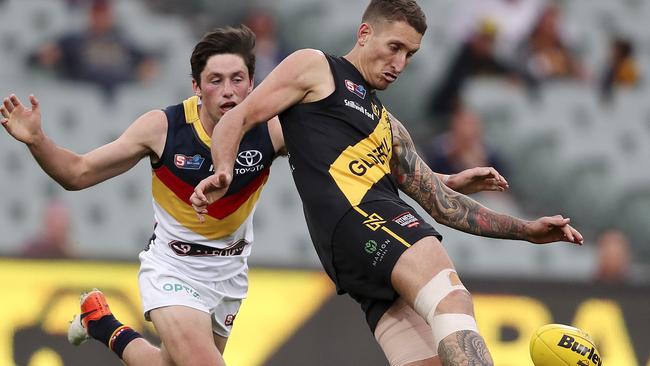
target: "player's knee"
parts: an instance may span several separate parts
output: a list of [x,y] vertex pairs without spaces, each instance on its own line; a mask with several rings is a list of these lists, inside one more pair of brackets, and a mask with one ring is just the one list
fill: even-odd
[[471,297],[469,293],[463,285],[458,277],[457,273],[452,269],[444,269],[435,276],[419,291],[414,304],[414,308],[418,314],[424,318],[431,327],[434,335],[434,347],[437,348],[443,338],[458,331],[465,330],[478,331],[473,315],[473,307]]
[[441,271],[437,274],[426,284],[420,289],[415,299],[414,308],[423,318],[427,319],[431,316],[441,313],[464,313],[469,315],[473,314],[471,296],[460,280],[455,270],[447,268]]
[[176,365],[183,366],[221,366],[225,365],[221,357],[214,350],[203,347],[188,347],[177,356],[172,356],[172,358],[175,362]]
[[438,306],[435,310],[435,315],[443,314],[448,313],[456,313],[465,314],[473,316],[473,304],[471,294],[465,289],[458,289],[451,292],[446,296],[442,299]]

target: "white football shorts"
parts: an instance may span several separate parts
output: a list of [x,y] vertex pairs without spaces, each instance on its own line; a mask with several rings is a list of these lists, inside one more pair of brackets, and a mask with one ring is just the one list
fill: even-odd
[[248,286],[247,268],[247,256],[219,257],[201,257],[177,256],[168,246],[157,239],[148,250],[142,251],[139,256],[141,264],[139,274],[139,286],[145,318],[150,321],[149,312],[158,308],[177,305],[185,306],[205,312],[211,315],[213,332],[223,337],[228,337],[242,301],[246,297]]

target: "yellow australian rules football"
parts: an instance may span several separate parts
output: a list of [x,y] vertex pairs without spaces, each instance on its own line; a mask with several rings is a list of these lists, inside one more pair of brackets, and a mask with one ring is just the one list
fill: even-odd
[[539,328],[532,337],[530,343],[530,355],[535,366],[602,366],[602,358],[590,336],[585,332],[577,328],[560,324],[548,324]]

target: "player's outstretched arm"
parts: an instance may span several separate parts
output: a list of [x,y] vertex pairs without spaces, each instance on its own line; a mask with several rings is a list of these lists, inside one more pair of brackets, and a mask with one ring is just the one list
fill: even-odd
[[203,208],[220,198],[226,191],[232,179],[232,174],[237,151],[244,133],[255,125],[269,120],[291,106],[309,98],[320,86],[324,78],[332,76],[326,72],[329,66],[322,52],[309,49],[303,49],[295,52],[282,61],[244,101],[234,108],[226,113],[216,125],[213,133],[211,151],[215,169],[215,173],[201,182],[195,188],[194,200],[197,213],[201,212]]
[[35,159],[44,171],[58,183],[67,190],[76,190],[83,189],[120,174],[134,166],[141,158],[153,152],[152,147],[156,145],[164,144],[164,137],[166,133],[166,117],[162,111],[152,111],[142,116],[117,140],[83,155],[77,154],[57,145],[44,133],[41,127],[41,114],[39,102],[33,95],[29,96],[31,108],[25,107],[13,93],[10,97],[4,99],[0,111],[2,115],[1,123],[8,133],[17,140],[26,144]]
[[402,124],[393,117],[391,121],[393,136],[393,153],[391,161],[391,170],[397,181],[400,189],[416,201],[438,222],[447,226],[469,233],[487,237],[525,240],[536,243],[547,243],[557,241],[566,241],[578,244],[582,244],[583,239],[581,234],[569,225],[570,220],[561,216],[543,217],[533,221],[526,221],[507,215],[497,213],[485,207],[468,197],[445,186],[417,154],[412,139]]

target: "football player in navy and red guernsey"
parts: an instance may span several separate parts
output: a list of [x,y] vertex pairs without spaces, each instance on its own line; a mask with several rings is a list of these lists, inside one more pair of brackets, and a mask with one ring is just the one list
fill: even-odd
[[83,155],[78,155],[58,146],[42,132],[40,125],[40,107],[36,98],[30,95],[31,109],[24,107],[15,95],[5,99],[1,109],[3,126],[16,139],[26,144],[42,168],[64,188],[79,191],[121,174],[147,156],[151,161],[153,203],[155,223],[153,235],[140,255],[139,287],[146,318],[153,322],[162,340],[162,347],[156,347],[145,340],[134,330],[116,320],[109,308],[105,297],[98,289],[82,295],[81,312],[70,325],[68,339],[76,345],[91,337],[104,343],[129,365],[223,365],[223,352],[236,314],[247,291],[247,262],[253,237],[252,214],[269,173],[270,166],[275,157],[284,154],[284,144],[278,118],[269,118],[243,136],[232,186],[220,200],[209,207],[205,224],[199,224],[189,199],[195,185],[214,171],[210,152],[212,131],[224,113],[242,102],[253,89],[255,35],[244,26],[237,28],[225,28],[206,34],[195,47],[191,57],[193,96],[176,105],[142,114],[117,140]]

